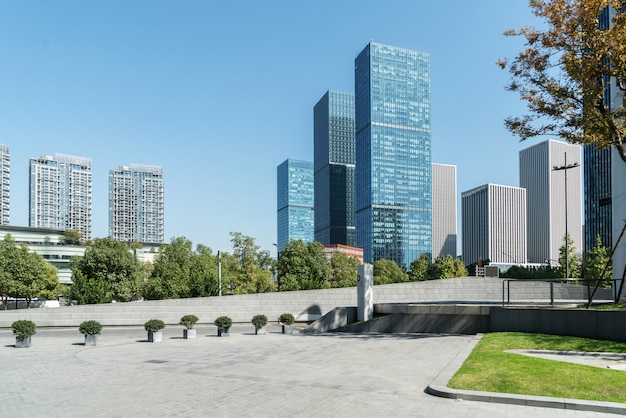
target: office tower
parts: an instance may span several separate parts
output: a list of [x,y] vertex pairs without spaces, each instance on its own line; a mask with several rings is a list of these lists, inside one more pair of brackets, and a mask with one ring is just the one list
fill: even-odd
[[314,218],[314,239],[325,245],[338,244],[353,246],[355,241],[354,196],[355,145],[354,140],[354,94],[341,92],[329,91],[318,101],[314,108]]
[[0,144],[0,165],[2,185],[0,189],[0,225],[9,225],[10,219],[10,156],[9,147],[6,145]]
[[427,54],[370,42],[355,60],[356,162],[355,177],[356,199],[356,247],[364,248],[364,261],[370,263],[382,258],[394,260],[399,265],[409,266],[412,261],[424,253],[431,255],[432,242],[431,143],[429,55]]
[[[529,262],[554,265],[558,264],[560,247],[564,246],[566,230],[565,220],[567,219],[567,231],[574,243],[577,252],[583,253],[584,249],[581,208],[582,204],[581,164],[581,147],[563,142],[548,140],[525,149],[519,152],[520,174],[520,187],[526,188],[527,210],[527,249]],[[569,166],[574,164],[579,166],[569,169],[554,170],[554,168]],[[565,174],[567,170],[567,203],[566,205]],[[565,211],[567,207],[567,217]]]
[[91,240],[92,226],[92,172],[91,159],[60,154],[53,156],[44,156],[30,159],[30,176],[29,227],[48,228],[62,230],[74,230],[80,232],[83,240]]
[[288,159],[277,167],[277,225],[278,253],[282,251],[287,243],[292,240],[313,241],[314,237],[314,186],[313,163],[309,161],[304,161]]
[[522,188],[492,184],[487,184],[462,193],[462,252],[463,260],[466,265],[476,263],[480,260],[490,260],[492,264],[523,264],[527,263],[526,198],[526,190]]
[[152,243],[164,243],[164,189],[163,168],[159,166],[137,165],[122,166],[115,170],[110,170],[109,175],[109,236],[116,241]]
[[[612,235],[613,223],[612,192],[612,173],[613,161],[611,148],[597,149],[595,145],[585,145],[584,150],[584,193],[585,251],[592,249],[596,244],[596,236],[600,236],[603,245],[611,248],[614,240]],[[614,81],[607,85],[605,93],[605,104],[612,109],[619,108],[623,102],[623,94]],[[601,29],[608,29],[616,11],[607,7],[602,11],[598,22]],[[623,215],[619,214],[616,223],[620,225],[617,234],[621,229]]]
[[450,254],[453,258],[457,256],[457,197],[456,166],[433,163],[432,166],[432,240],[433,244],[432,256],[433,260]]

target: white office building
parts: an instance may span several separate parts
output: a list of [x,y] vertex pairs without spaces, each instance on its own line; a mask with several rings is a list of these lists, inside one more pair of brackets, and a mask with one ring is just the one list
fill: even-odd
[[92,233],[92,166],[91,159],[60,154],[56,153],[54,157],[48,156],[30,159],[30,171],[29,226],[35,228],[46,228],[66,231],[73,230],[80,232],[83,240],[90,240]]
[[10,156],[9,147],[6,145],[0,144],[0,168],[1,176],[0,199],[0,225],[8,225],[10,222]]
[[132,165],[130,166],[123,166],[109,172],[109,236],[116,241],[133,242],[164,243],[164,189],[163,168],[159,166]]
[[432,163],[432,220],[433,224],[432,229],[432,260],[449,254],[453,257],[457,257],[457,189],[456,166],[443,164]]
[[522,188],[495,184],[487,184],[462,193],[462,248],[463,260],[466,265],[488,259],[493,264],[510,265],[527,263],[526,199],[526,190]]
[[[531,263],[557,265],[559,257],[559,250],[565,243],[566,230],[572,239],[577,252],[581,253],[584,249],[582,211],[582,150],[580,146],[553,140],[548,140],[525,149],[519,152],[520,187],[526,188],[528,257]],[[567,175],[567,194],[564,188]]]

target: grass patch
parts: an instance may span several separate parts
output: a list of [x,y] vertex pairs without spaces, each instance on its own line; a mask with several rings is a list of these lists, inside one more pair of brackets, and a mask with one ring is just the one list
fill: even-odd
[[491,333],[484,336],[449,383],[449,388],[493,392],[617,402],[626,402],[626,372],[536,358],[504,352],[511,349],[534,349],[580,351],[626,352],[626,343],[539,334],[511,333]]
[[[618,304],[612,303],[608,303],[610,304],[604,304],[592,305],[591,309],[598,310],[626,310],[626,303],[616,303]],[[586,305],[582,307],[586,309]]]

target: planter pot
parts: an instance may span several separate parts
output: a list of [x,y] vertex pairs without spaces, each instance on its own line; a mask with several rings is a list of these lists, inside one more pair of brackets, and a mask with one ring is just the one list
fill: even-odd
[[19,337],[21,336],[16,336],[16,340],[15,347],[18,348],[26,348],[31,347],[31,336]]
[[148,341],[151,342],[161,342],[162,340],[162,331],[156,331],[154,332],[148,332]]
[[293,333],[293,329],[292,325],[282,325],[282,333],[285,334],[291,334]]
[[255,328],[255,334],[258,335],[262,335],[266,334],[266,328],[264,327],[260,327],[262,328]]
[[85,340],[84,345],[87,346],[96,346],[97,344],[98,338],[98,334],[88,334],[86,335],[85,336]]
[[186,339],[191,339],[196,338],[196,329],[184,329],[183,332],[183,338]]
[[219,327],[218,330],[218,336],[221,337],[225,337],[229,336],[229,328],[223,328]]

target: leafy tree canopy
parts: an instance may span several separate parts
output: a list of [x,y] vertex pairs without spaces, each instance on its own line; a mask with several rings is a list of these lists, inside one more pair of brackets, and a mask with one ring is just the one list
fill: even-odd
[[[543,21],[542,29],[531,27],[506,31],[504,35],[525,37],[525,47],[513,60],[503,59],[497,63],[503,68],[508,68],[512,78],[507,90],[518,93],[528,108],[528,114],[522,117],[510,117],[504,121],[508,129],[523,140],[534,137],[546,135],[558,136],[569,142],[587,145],[595,144],[598,149],[614,146],[626,163],[626,153],[624,149],[626,138],[623,98],[626,88],[626,13],[615,13],[624,9],[626,2],[621,0],[530,0],[530,7],[534,15]],[[609,91],[612,97],[605,97]]]
[[380,259],[374,263],[373,267],[374,285],[404,282],[408,281],[408,276],[401,267],[400,268],[394,260]]

